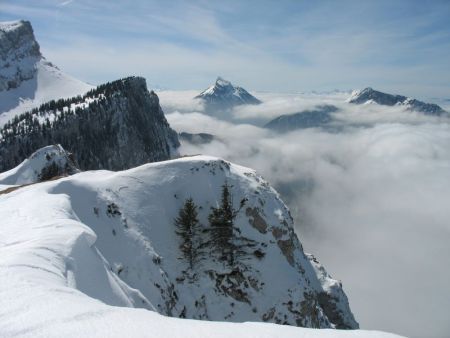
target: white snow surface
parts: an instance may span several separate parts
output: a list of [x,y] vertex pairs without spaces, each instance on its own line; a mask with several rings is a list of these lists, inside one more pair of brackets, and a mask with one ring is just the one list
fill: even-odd
[[[271,221],[285,217],[287,210],[274,191],[251,170],[232,164],[228,171],[219,169],[224,162],[215,158],[197,156],[147,165],[121,172],[97,171],[80,173],[60,180],[30,185],[0,196],[0,300],[0,337],[228,337],[232,335],[236,337],[397,337],[392,334],[374,331],[352,330],[310,329],[272,324],[211,322],[166,317],[155,312],[163,295],[151,282],[159,282],[162,287],[185,264],[176,258],[177,244],[173,235],[173,220],[185,197],[192,196],[197,203],[206,207],[206,203],[220,198],[220,186],[226,176],[237,195],[247,194],[251,204],[255,198],[249,192],[257,190],[266,204],[265,211],[273,209],[273,215],[266,218]],[[283,257],[270,251],[277,247],[271,246],[259,267],[263,276],[271,275],[272,279],[257,301],[256,306],[263,307],[265,299],[278,289],[288,287],[291,266],[273,257]],[[303,262],[306,273],[317,288],[332,289],[338,282],[332,279],[314,258],[295,254],[295,259]],[[177,297],[186,299],[195,297],[196,290],[187,284]],[[209,309],[218,310],[226,304],[209,304]],[[113,204],[120,214],[107,213]],[[249,226],[243,232],[251,234],[255,229]],[[152,257],[161,260],[157,265],[152,261]],[[306,262],[312,262],[309,269]]]
[[3,91],[0,91],[0,127],[15,116],[30,110],[42,104],[51,100],[57,100],[63,98],[68,98],[83,94],[95,87],[64,73],[51,63],[42,58],[35,63],[36,71],[33,77],[29,80],[24,81],[16,88]]

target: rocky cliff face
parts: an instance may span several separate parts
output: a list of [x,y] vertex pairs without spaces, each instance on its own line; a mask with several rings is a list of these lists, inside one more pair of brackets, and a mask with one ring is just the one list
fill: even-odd
[[75,159],[82,170],[95,169],[103,169],[118,170],[132,167],[148,162],[166,160],[176,153],[176,149],[179,145],[176,132],[171,129],[162,112],[157,95],[153,92],[148,92],[144,78],[131,77],[100,86],[84,95],[69,99],[49,102],[33,110],[16,117],[5,125],[0,133],[0,171],[5,171],[15,166],[37,149],[50,144],[60,144],[69,151],[74,153]]
[[36,69],[36,64],[42,57],[40,51],[39,45],[36,40],[31,25],[28,21],[10,22],[0,23],[0,91],[7,90],[13,88],[17,88],[23,81],[31,79],[35,75]]

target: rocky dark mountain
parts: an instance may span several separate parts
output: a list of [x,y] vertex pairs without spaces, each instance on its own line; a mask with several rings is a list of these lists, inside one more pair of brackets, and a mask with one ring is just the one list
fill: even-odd
[[37,149],[52,144],[60,144],[68,151],[74,153],[75,159],[81,170],[102,169],[119,170],[133,167],[145,163],[170,159],[179,145],[177,134],[170,127],[159,104],[159,97],[153,92],[148,92],[145,79],[138,77],[129,77],[99,86],[83,96],[47,102],[39,107],[15,117],[4,125],[0,132],[0,172],[15,167]]
[[330,114],[337,111],[339,109],[332,105],[321,105],[323,106],[318,106],[313,109],[299,112],[298,113],[282,115],[272,120],[263,127],[269,129],[279,132],[287,132],[292,131],[298,129],[321,127],[327,124],[332,121],[332,117]]
[[210,112],[216,110],[227,110],[239,105],[252,104],[259,104],[262,102],[252,95],[242,87],[234,86],[228,81],[218,76],[214,85],[211,86],[195,97],[195,98],[203,101],[205,105],[205,110]]
[[407,109],[413,111],[417,111],[423,113],[427,115],[432,115],[439,116],[443,114],[447,114],[447,112],[438,105],[430,103],[426,103],[415,99],[400,95],[394,95],[386,93],[380,92],[369,87],[359,91],[353,92],[351,96],[348,100],[349,103],[357,104],[376,103],[381,105],[392,106],[397,106],[395,105],[403,106]]

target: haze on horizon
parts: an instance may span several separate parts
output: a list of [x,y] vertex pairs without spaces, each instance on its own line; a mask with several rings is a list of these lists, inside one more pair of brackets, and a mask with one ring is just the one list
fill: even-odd
[[225,3],[202,1],[135,1],[131,7],[126,1],[50,0],[35,2],[27,0],[10,1],[2,0],[0,4],[0,21],[24,19],[31,21],[44,55],[68,73],[85,81],[96,84],[129,75],[141,75],[147,78],[149,85],[178,90],[206,88],[218,74],[251,90],[264,91],[325,91],[337,89],[346,90],[370,86],[383,91],[402,94],[420,99],[450,98],[450,22],[450,2],[443,0],[429,2],[401,0],[395,2],[384,0],[371,2],[351,1],[284,1],[275,3],[268,1],[230,1]]

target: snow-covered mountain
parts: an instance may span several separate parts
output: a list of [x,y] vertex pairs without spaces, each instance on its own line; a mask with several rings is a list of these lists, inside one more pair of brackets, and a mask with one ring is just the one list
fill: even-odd
[[83,96],[48,102],[28,112],[15,117],[12,121],[7,122],[0,131],[0,171],[8,170],[16,166],[38,148],[51,144],[60,144],[73,154],[81,170],[96,169],[120,170],[133,167],[148,162],[166,160],[177,154],[178,140],[176,132],[171,129],[159,104],[158,96],[147,89],[145,79],[137,77],[129,77],[96,87]]
[[0,23],[0,126],[16,115],[36,107],[45,102],[56,99],[72,97],[86,92],[93,87],[64,73],[42,56],[39,45],[35,38],[31,24],[27,21],[4,22]]
[[[173,317],[236,322],[257,321],[308,327],[354,329],[358,327],[340,282],[332,278],[313,256],[305,254],[293,228],[293,221],[287,208],[272,187],[252,170],[213,157],[197,156],[150,164],[120,172],[98,171],[85,172],[56,180],[21,187],[11,192],[0,191],[0,213],[2,217],[0,263],[4,277],[0,285],[2,304],[0,311],[0,331],[12,336],[22,331],[30,335],[54,335],[61,330],[78,325],[84,329],[95,327],[98,336],[112,331],[104,322],[121,315],[121,326],[132,326],[139,337],[143,334],[139,326],[141,315],[154,325],[161,317],[135,309],[123,310],[117,307],[142,308]],[[233,227],[234,261],[224,260],[211,237],[210,213],[222,203],[225,184],[229,187],[234,210]],[[182,238],[178,234],[175,220],[188,197],[197,205],[200,228],[190,236],[198,242],[199,258],[191,267],[182,251]],[[119,328],[112,320],[111,327]]]
[[415,99],[400,95],[394,95],[381,92],[368,87],[362,90],[354,91],[351,95],[348,100],[349,103],[360,104],[369,104],[374,103],[382,105],[393,106],[403,106],[408,110],[421,112],[428,115],[434,115],[439,116],[448,113],[436,104],[426,103]]
[[229,82],[218,76],[215,83],[195,97],[195,98],[203,101],[207,112],[213,112],[217,110],[228,110],[237,105],[254,104],[258,104],[262,102],[252,95],[242,87],[234,86]]
[[278,132],[288,132],[294,130],[300,129],[321,127],[326,125],[332,121],[331,113],[335,112],[339,109],[337,107],[330,105],[321,105],[323,106],[318,106],[313,109],[291,114],[282,115],[268,122],[264,127]]

